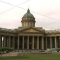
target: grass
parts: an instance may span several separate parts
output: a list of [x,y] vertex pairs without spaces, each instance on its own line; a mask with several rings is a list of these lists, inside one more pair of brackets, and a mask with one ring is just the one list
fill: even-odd
[[22,57],[19,53],[18,56],[13,57],[15,56],[11,57],[12,56],[6,57],[0,57],[0,60],[60,60],[60,54],[23,54],[23,55]]

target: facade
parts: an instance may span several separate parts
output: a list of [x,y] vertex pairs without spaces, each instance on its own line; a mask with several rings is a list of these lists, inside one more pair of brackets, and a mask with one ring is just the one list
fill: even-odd
[[22,26],[23,27],[18,27],[18,28],[13,30],[13,29],[0,28],[0,47],[9,47],[20,50],[24,49],[25,50],[26,49],[31,50],[35,49],[36,50],[43,50],[41,49],[46,50],[48,48],[60,48],[60,31],[58,30],[46,30],[41,27],[35,27],[35,21],[36,23],[35,18],[35,17],[31,14],[29,9],[28,8],[27,13],[26,12],[22,18],[22,22],[21,20]]

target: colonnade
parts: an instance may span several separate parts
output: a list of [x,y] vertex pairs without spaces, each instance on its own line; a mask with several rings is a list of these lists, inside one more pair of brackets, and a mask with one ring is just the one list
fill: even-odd
[[[22,49],[39,49],[39,36],[22,36],[22,42],[21,43],[22,43]],[[18,49],[19,49],[20,43],[19,41],[20,41],[20,37],[18,37]],[[42,47],[41,48],[44,49],[44,47],[43,44],[45,43],[43,42],[44,40],[41,41],[42,42],[42,45],[41,45]],[[24,44],[26,39],[26,48],[24,47]],[[36,44],[35,44],[35,41],[36,41]],[[35,39],[35,37],[37,38]],[[30,47],[29,45],[31,45]],[[26,37],[26,38],[25,37]],[[41,37],[42,38],[42,37]],[[31,38],[31,39],[30,38]],[[36,46],[35,45],[36,45]],[[35,46],[35,47],[34,47]]]
[[50,37],[36,36],[16,36],[18,37],[14,36],[0,36],[0,47],[10,47],[16,49],[44,49],[44,50],[48,48],[60,48],[60,37],[59,36],[57,37]]
[[[46,37],[46,50],[48,48],[60,48],[60,36],[54,36],[52,37],[51,35],[50,37]],[[48,40],[48,38],[49,38],[49,39]],[[49,47],[48,46],[49,44]]]
[[0,47],[9,47],[14,48],[15,46],[14,41],[15,39],[14,38],[16,37],[12,36],[0,36]]

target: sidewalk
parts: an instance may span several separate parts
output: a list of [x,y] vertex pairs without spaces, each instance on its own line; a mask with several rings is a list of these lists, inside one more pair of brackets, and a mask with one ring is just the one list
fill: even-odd
[[9,53],[8,53],[0,55],[0,57],[3,56],[17,56],[19,52],[11,52]]

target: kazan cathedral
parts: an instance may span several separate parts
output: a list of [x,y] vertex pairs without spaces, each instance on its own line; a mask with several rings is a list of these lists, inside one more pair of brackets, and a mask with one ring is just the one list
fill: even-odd
[[0,47],[8,47],[13,48],[17,50],[43,50],[41,49],[45,50],[49,48],[60,48],[60,31],[58,30],[46,30],[41,27],[35,27],[35,21],[36,23],[35,18],[32,14],[31,14],[29,9],[28,8],[27,13],[24,14],[21,21],[22,25],[23,26],[16,28],[18,29],[12,29],[0,28]]

